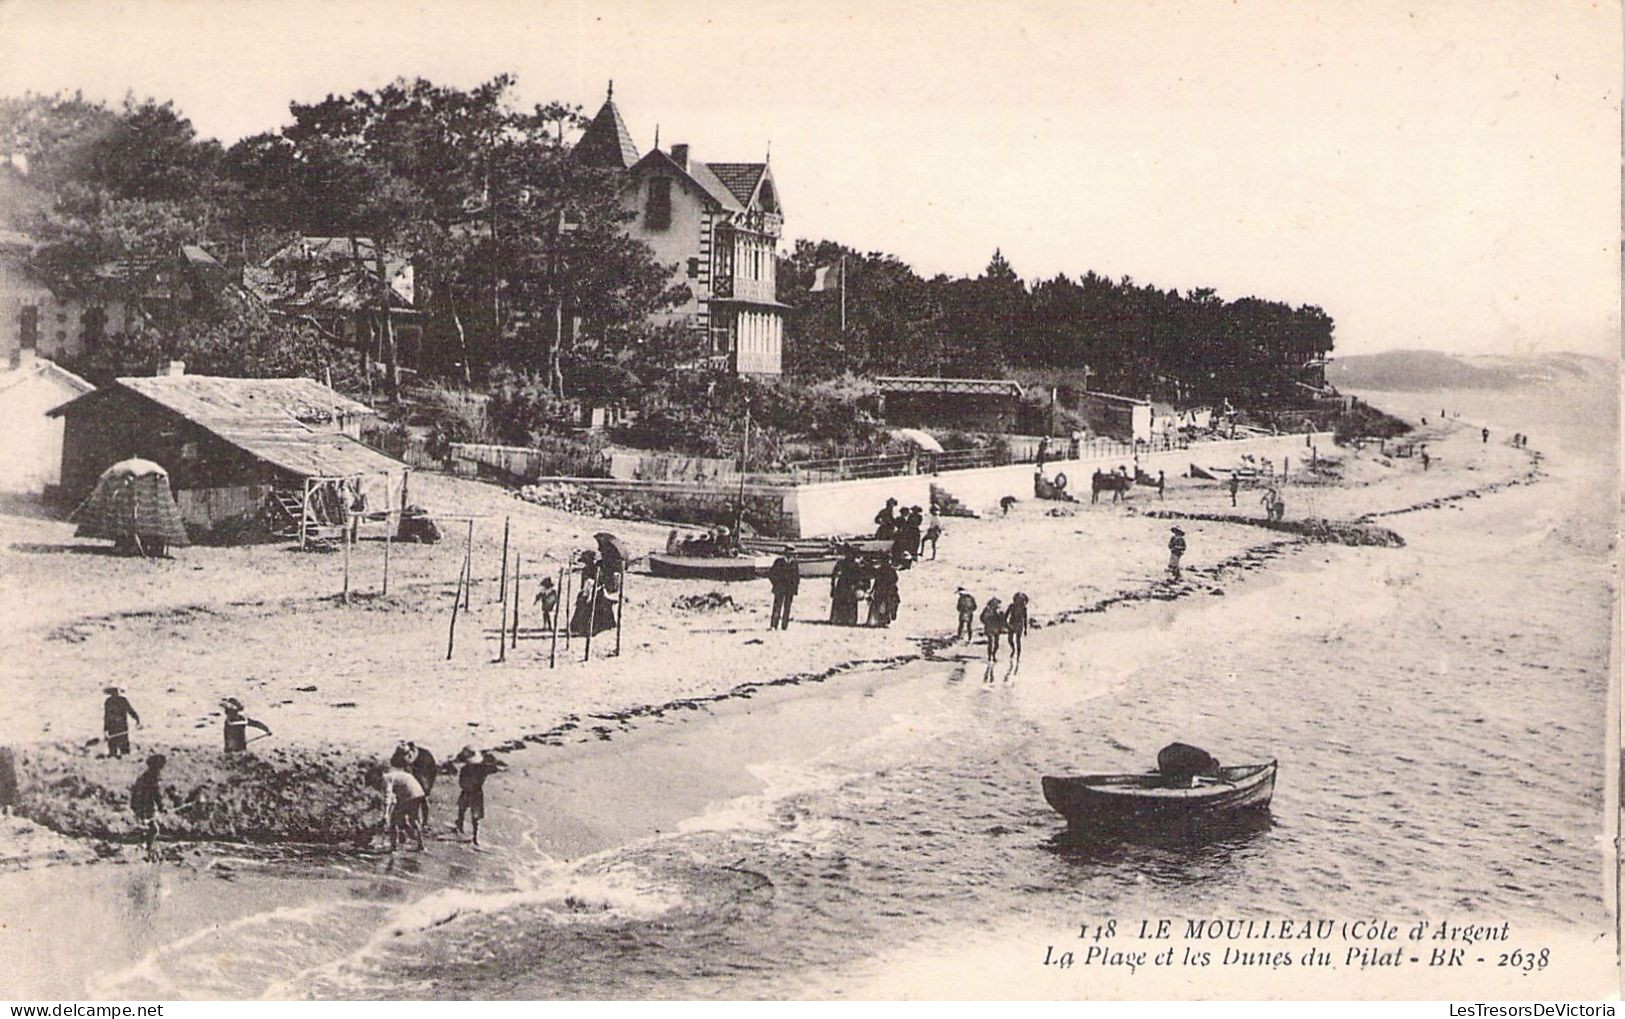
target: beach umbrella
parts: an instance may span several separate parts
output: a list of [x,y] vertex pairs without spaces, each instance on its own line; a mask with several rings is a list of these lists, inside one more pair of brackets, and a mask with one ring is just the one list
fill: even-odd
[[613,570],[618,570],[621,564],[630,562],[632,557],[623,541],[612,533],[606,532],[598,532],[594,536],[599,548],[600,558]]

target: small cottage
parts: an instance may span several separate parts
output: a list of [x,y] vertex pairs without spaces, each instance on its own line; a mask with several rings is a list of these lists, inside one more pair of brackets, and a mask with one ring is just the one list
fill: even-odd
[[361,423],[375,411],[315,381],[303,378],[245,379],[186,375],[177,363],[165,377],[121,377],[106,388],[79,397],[49,412],[64,421],[60,480],[66,496],[76,502],[90,493],[100,473],[114,462],[133,457],[154,461],[166,470],[188,532],[200,540],[234,540],[264,533],[268,510],[302,501],[307,481],[345,479],[364,496],[368,509],[400,508],[406,496],[407,466],[360,443]]
[[0,373],[0,434],[6,435],[6,442],[0,445],[0,492],[53,495],[59,485],[62,458],[63,420],[47,416],[49,411],[76,397],[95,391],[93,385],[49,360],[37,359],[30,350],[21,355],[19,366]]

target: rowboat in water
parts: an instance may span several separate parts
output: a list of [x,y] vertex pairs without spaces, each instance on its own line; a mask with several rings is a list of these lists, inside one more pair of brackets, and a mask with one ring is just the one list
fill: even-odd
[[1042,786],[1045,799],[1074,829],[1157,832],[1227,826],[1268,810],[1275,783],[1278,762],[1217,768],[1213,774],[1177,777],[1161,772],[1141,774],[1106,774],[1071,777],[1043,776]]
[[698,579],[724,582],[753,580],[765,575],[772,561],[772,557],[754,556],[690,556],[652,551],[646,556],[652,576],[673,579]]

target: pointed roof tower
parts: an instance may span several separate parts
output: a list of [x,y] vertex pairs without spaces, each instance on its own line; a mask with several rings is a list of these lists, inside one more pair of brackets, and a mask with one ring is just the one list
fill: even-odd
[[629,168],[639,160],[639,154],[626,125],[613,101],[613,81],[610,80],[605,102],[585,131],[575,147],[573,154],[577,160],[587,165],[622,170]]

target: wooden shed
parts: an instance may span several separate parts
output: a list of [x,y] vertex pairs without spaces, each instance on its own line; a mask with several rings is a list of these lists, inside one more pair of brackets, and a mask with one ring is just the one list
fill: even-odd
[[164,377],[121,377],[107,387],[68,402],[49,412],[64,419],[61,482],[65,495],[76,502],[91,493],[101,472],[113,463],[133,456],[152,461],[165,468],[189,533],[199,540],[245,540],[268,533],[264,524],[267,508],[301,502],[309,480],[351,478],[372,511],[401,507],[406,496],[407,466],[362,444],[358,438],[362,420],[376,412],[308,378],[246,379],[171,374]]
[[875,379],[881,398],[881,414],[888,424],[901,427],[951,429],[997,433],[1012,433],[1016,424],[1023,389],[1013,380],[922,377],[883,377]]

